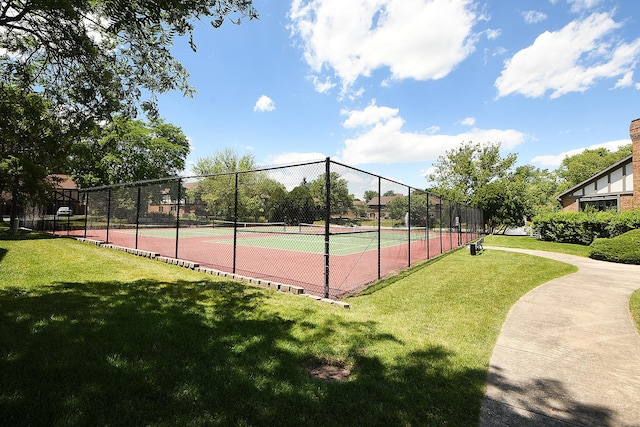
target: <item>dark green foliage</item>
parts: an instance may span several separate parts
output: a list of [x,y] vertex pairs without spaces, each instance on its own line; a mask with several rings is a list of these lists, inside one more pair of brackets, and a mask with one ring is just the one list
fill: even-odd
[[117,116],[109,123],[97,129],[80,143],[75,146],[72,158],[72,169],[75,180],[82,188],[162,178],[175,175],[184,169],[185,160],[190,151],[188,139],[179,127],[166,123],[162,120],[152,120],[148,122]]
[[538,215],[533,220],[534,228],[540,235],[542,240],[564,243],[573,243],[589,245],[597,238],[610,238],[618,236],[630,230],[640,229],[640,210],[635,210],[622,213],[617,213],[612,211],[600,212],[557,212]]
[[226,18],[238,22],[243,18],[256,18],[257,14],[250,0],[142,0],[133,2],[118,0],[93,1],[79,0],[4,1],[0,10],[0,79],[33,88],[40,87],[61,111],[80,120],[89,117],[107,119],[115,112],[125,112],[134,116],[139,105],[151,113],[157,113],[156,95],[170,90],[179,90],[189,96],[194,90],[188,85],[188,72],[170,52],[175,40],[180,36],[187,36],[192,49],[197,50],[192,35],[197,20],[208,19],[215,28],[219,27]]
[[590,257],[594,259],[603,260],[613,262],[629,264],[640,264],[640,230],[633,230],[614,238],[606,239],[605,238],[595,239],[590,246]]

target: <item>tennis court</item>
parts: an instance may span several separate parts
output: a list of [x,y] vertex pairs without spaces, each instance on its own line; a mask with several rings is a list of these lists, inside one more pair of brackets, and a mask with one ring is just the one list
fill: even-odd
[[[311,224],[287,225],[283,223],[239,223],[234,227],[227,224],[180,228],[178,234],[180,239],[197,239],[202,244],[236,244],[240,246],[278,250],[290,250],[309,253],[324,254],[325,250],[324,226]],[[398,228],[354,227],[329,227],[330,239],[329,253],[336,256],[353,254],[364,251],[377,249],[379,244],[381,248],[391,247],[397,245],[405,245],[410,241],[415,242],[437,237],[436,233],[430,232],[423,228],[406,229]],[[138,237],[143,236],[171,239],[176,239],[176,228],[155,228],[141,228],[137,230],[115,231],[131,234],[138,233]],[[380,233],[380,238],[378,243],[378,233]]]
[[[305,232],[296,226],[287,226],[287,233],[280,227],[277,232],[238,227],[234,238],[233,228],[223,227],[195,227],[174,229],[163,227],[128,229],[111,229],[107,235],[107,229],[92,229],[87,231],[86,237],[111,243],[115,245],[140,249],[168,256],[196,262],[203,266],[244,276],[303,287],[306,293],[323,296],[325,292],[326,263],[329,262],[329,293],[332,298],[339,298],[357,292],[380,277],[402,270],[419,260],[431,258],[458,246],[458,234],[433,230],[412,230],[410,244],[408,229],[381,230],[378,246],[378,232],[370,230],[348,233],[335,230],[329,237],[329,258],[325,257],[325,237],[316,230],[323,227],[314,226],[314,230]],[[82,235],[80,230],[72,234]]]
[[[178,177],[86,189],[79,193],[74,212],[84,212],[84,217],[53,224],[53,228],[68,234],[193,262],[205,267],[242,276],[302,287],[308,293],[336,299],[358,291],[382,278],[478,238],[482,220],[482,211],[376,175],[326,159],[296,165],[269,167],[260,170],[229,172],[208,176]],[[373,198],[356,198],[364,193],[375,194]]]

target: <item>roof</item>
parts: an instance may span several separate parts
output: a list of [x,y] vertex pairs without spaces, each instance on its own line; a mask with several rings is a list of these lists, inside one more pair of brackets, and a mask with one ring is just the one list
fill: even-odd
[[55,188],[59,190],[70,190],[68,189],[75,190],[79,188],[69,175],[60,174],[51,174],[48,178]]
[[381,198],[377,196],[373,197],[367,204],[369,206],[385,206],[390,202],[395,199],[404,197],[406,196],[402,195],[396,194],[397,195],[389,196],[382,196]]
[[611,172],[613,170],[627,163],[631,163],[633,159],[633,155],[629,155],[616,163],[601,171],[587,179],[569,189],[557,196],[557,199],[561,199],[572,194],[578,189],[585,186],[590,183],[597,180]]

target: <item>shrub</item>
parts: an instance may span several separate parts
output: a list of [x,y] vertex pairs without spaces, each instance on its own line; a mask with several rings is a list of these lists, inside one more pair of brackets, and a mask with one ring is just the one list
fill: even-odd
[[542,240],[564,243],[569,243],[589,245],[596,237],[608,237],[608,233],[606,227],[610,219],[612,214],[605,212],[592,213],[582,212],[556,212],[537,216],[533,220],[534,228],[540,235]]
[[595,239],[590,246],[590,257],[594,259],[629,264],[640,264],[640,230],[632,230],[616,237],[607,239],[603,238]]
[[609,234],[609,237],[613,237],[618,236],[628,231],[636,229],[640,229],[640,209],[624,212],[614,216],[611,220],[607,227],[607,230]]
[[596,238],[609,238],[617,236],[634,229],[640,229],[640,209],[619,214],[611,211],[600,212],[596,211],[576,212],[555,212],[536,216],[533,220],[534,230],[540,234],[542,240],[564,243],[572,243],[590,245]]

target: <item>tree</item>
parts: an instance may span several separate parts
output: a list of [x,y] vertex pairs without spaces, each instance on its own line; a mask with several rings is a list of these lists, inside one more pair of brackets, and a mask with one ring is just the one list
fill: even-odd
[[251,208],[247,211],[253,216],[255,221],[259,221],[260,217],[264,217],[268,221],[280,222],[283,219],[274,219],[277,215],[278,203],[286,194],[286,189],[284,185],[274,180],[267,177],[260,173],[260,179],[256,182],[251,200]]
[[194,167],[194,173],[205,176],[190,193],[190,199],[201,200],[206,203],[209,213],[218,219],[231,221],[235,219],[248,220],[264,217],[273,219],[282,213],[273,205],[286,191],[283,185],[269,178],[265,172],[257,170],[254,157],[248,154],[241,157],[230,148],[226,148],[213,156],[198,159]]
[[612,152],[605,148],[589,149],[585,150],[581,153],[564,158],[561,164],[557,169],[557,173],[561,181],[559,190],[561,192],[570,188],[582,182],[597,173],[630,155],[633,147],[629,144],[621,147],[616,151]]
[[390,217],[394,220],[404,222],[406,214],[409,213],[409,221],[411,226],[426,226],[427,202],[427,194],[421,191],[414,191],[410,197],[410,210],[409,207],[409,197],[402,196],[391,200],[387,205]]
[[492,227],[498,224],[513,224],[521,220],[526,209],[523,205],[525,199],[520,190],[514,189],[513,173],[512,169],[517,160],[517,155],[510,154],[503,158],[499,153],[500,143],[476,144],[469,142],[439,157],[436,167],[436,171],[427,177],[434,183],[433,192],[442,196],[454,202],[472,205],[483,209],[485,222]]
[[235,209],[236,176],[234,172],[247,171],[255,169],[255,161],[253,155],[247,155],[240,157],[229,147],[212,156],[198,159],[193,169],[197,175],[209,175],[199,182],[194,191],[199,198],[205,202],[210,213],[219,219],[232,220],[241,216],[243,198],[246,194],[246,188],[252,184],[246,181],[252,178],[243,176],[243,184],[249,185],[238,185],[238,213]]
[[[134,116],[138,105],[153,115],[157,113],[155,98],[157,94],[176,89],[187,95],[194,93],[188,82],[188,73],[169,51],[176,36],[187,36],[192,50],[197,50],[192,35],[195,22],[204,17],[217,29],[229,15],[237,18],[236,24],[243,18],[256,18],[257,14],[250,0],[142,0],[133,2],[120,0],[89,1],[85,0],[9,0],[2,3],[0,10],[0,81],[17,83],[21,86],[33,88],[38,87],[56,106],[79,122],[92,118],[107,119],[116,111]],[[140,104],[143,93],[150,95]]]
[[517,155],[512,153],[503,158],[499,152],[501,143],[488,143],[484,144],[468,142],[453,150],[447,151],[445,155],[439,157],[435,165],[435,172],[429,175],[428,179],[434,183],[432,191],[452,201],[479,206],[480,202],[479,196],[482,189],[494,180],[504,178],[516,163]]
[[[347,181],[340,176],[337,172],[331,172],[329,176],[330,188],[330,206],[331,214],[337,214],[341,215],[351,209],[353,202],[353,197],[349,194]],[[309,184],[309,189],[312,196],[318,200],[318,204],[321,209],[326,209],[326,174],[323,174]]]
[[73,154],[72,171],[75,180],[80,186],[87,187],[162,178],[175,175],[184,169],[185,161],[190,149],[188,140],[179,127],[157,120],[146,123],[140,120],[133,120],[123,117],[117,117],[110,123],[92,132],[92,136],[77,144]]
[[309,189],[301,185],[292,189],[287,195],[284,201],[284,211],[286,222],[291,224],[308,223],[313,223],[315,218],[315,203]]
[[556,173],[545,169],[540,169],[530,165],[518,166],[512,178],[516,182],[522,181],[520,185],[522,192],[526,195],[525,199],[527,204],[525,216],[531,218],[542,213],[551,212],[559,208],[559,203],[556,198],[558,192],[558,178]]
[[0,139],[0,195],[4,192],[10,194],[12,229],[17,227],[16,219],[19,212],[27,204],[27,200],[32,204],[44,201],[56,178],[46,179],[53,174],[61,172],[66,166],[68,149],[71,142],[63,125],[54,115],[50,103],[39,94],[0,83],[0,128],[2,132]]
[[364,192],[364,198],[367,203],[375,197],[379,196],[378,195],[378,192],[373,190],[368,190]]

